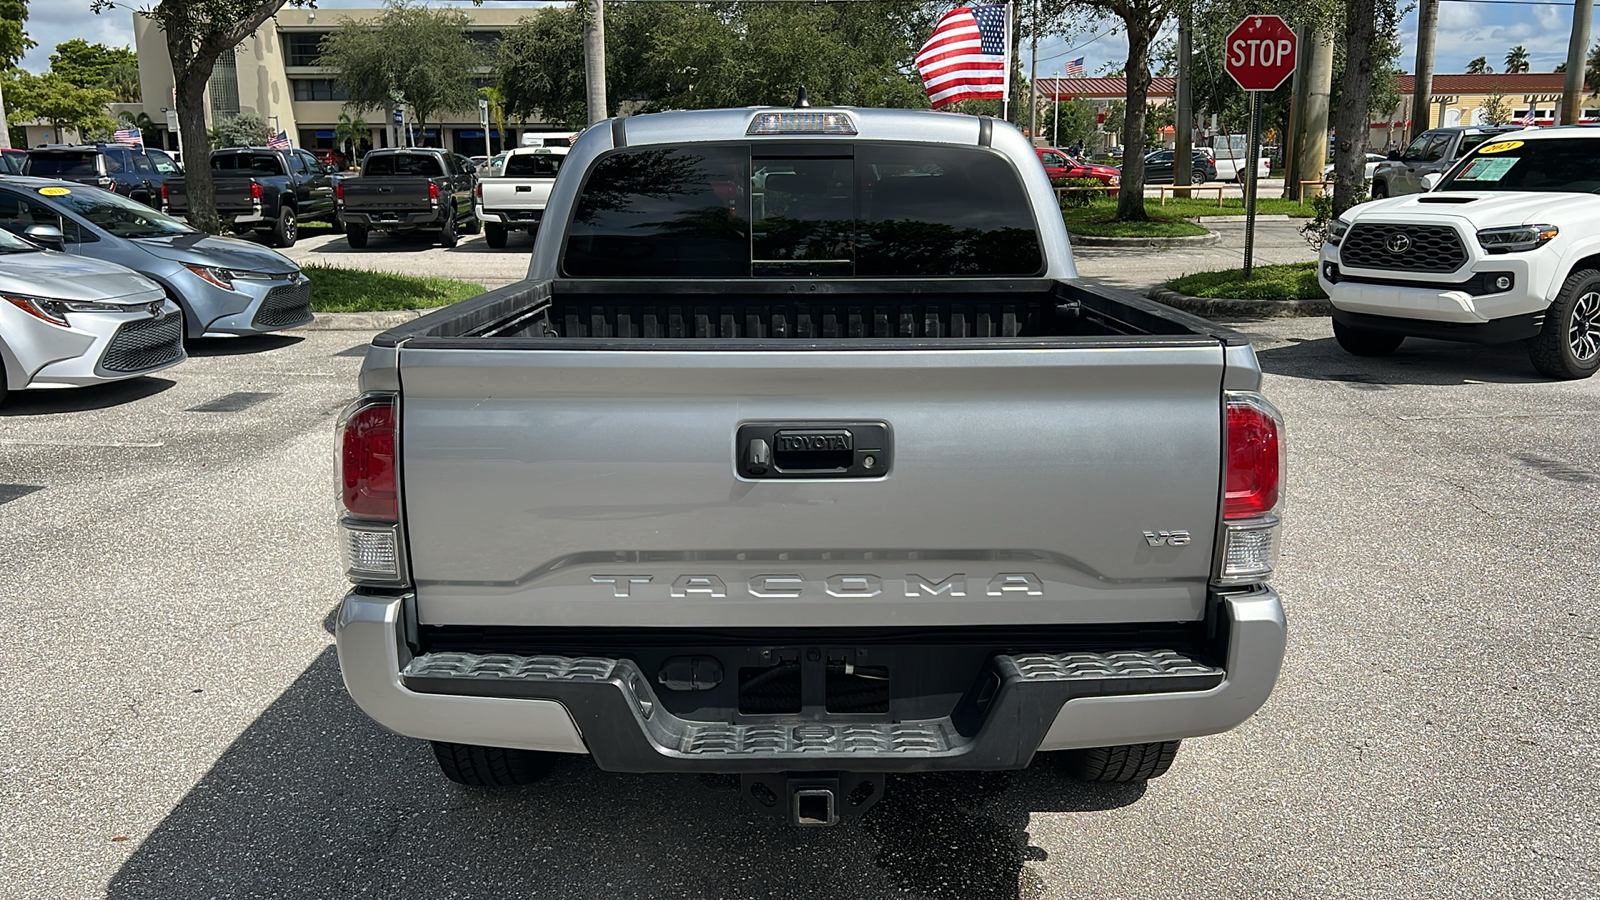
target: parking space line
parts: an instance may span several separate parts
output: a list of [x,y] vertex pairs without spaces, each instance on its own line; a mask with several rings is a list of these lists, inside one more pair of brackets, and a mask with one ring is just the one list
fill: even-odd
[[211,401],[186,409],[190,412],[229,412],[240,411],[261,402],[280,395],[276,392],[233,392]]

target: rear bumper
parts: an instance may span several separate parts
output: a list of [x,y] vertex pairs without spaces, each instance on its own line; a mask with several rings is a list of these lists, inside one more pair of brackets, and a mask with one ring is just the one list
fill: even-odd
[[486,209],[481,204],[474,208],[477,216],[483,222],[503,225],[509,229],[528,229],[537,228],[543,220],[544,208],[532,209]]
[[606,770],[641,772],[906,771],[1015,769],[1027,766],[1035,752],[1175,739],[1222,732],[1242,723],[1264,703],[1276,682],[1287,632],[1280,600],[1270,589],[1217,597],[1221,665],[1166,650],[1055,654],[1021,653],[992,658],[993,684],[969,693],[946,718],[886,723],[774,717],[759,724],[690,721],[674,715],[657,699],[651,678],[630,659],[543,655],[436,653],[413,658],[405,642],[404,599],[351,593],[343,602],[335,632],[346,687],[359,706],[381,725],[403,735],[424,739],[590,755]]
[[347,226],[351,224],[377,230],[394,229],[410,229],[442,225],[445,214],[444,209],[406,213],[355,212],[344,209],[339,212]]

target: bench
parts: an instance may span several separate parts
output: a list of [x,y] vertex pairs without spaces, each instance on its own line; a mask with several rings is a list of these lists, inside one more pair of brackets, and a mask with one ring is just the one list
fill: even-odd
[[1176,197],[1176,191],[1215,191],[1217,198],[1217,207],[1223,207],[1223,193],[1225,185],[1218,185],[1163,185],[1157,186],[1161,205],[1165,204],[1169,191]]

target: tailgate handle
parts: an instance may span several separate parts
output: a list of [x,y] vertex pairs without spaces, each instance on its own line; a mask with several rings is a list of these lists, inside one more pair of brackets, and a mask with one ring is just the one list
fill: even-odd
[[392,193],[392,188],[388,187],[380,187],[376,188],[376,193]]
[[523,186],[515,186],[515,192],[531,192],[532,189],[531,186],[521,185]]
[[891,452],[889,427],[884,423],[771,423],[747,424],[740,427],[736,437],[736,470],[741,477],[749,479],[791,479],[876,478],[885,476],[890,468]]

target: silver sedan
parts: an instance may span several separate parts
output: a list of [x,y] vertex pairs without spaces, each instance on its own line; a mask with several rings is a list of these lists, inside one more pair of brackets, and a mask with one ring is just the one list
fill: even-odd
[[50,225],[63,233],[60,249],[71,255],[113,262],[142,274],[159,284],[183,310],[185,337],[256,334],[302,325],[311,322],[311,286],[294,262],[274,251],[243,240],[210,236],[149,207],[95,187],[38,178],[19,177],[0,180],[0,228],[22,235],[31,225]]

